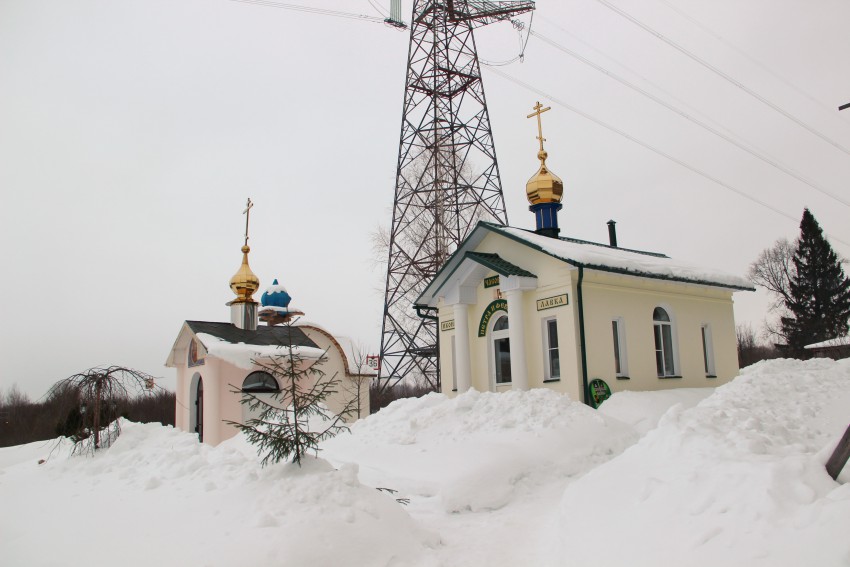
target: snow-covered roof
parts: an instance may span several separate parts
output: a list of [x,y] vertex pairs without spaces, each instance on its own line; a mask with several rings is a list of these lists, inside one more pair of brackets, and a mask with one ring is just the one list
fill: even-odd
[[488,233],[494,232],[574,266],[641,277],[674,281],[741,290],[754,291],[753,283],[742,277],[672,258],[664,254],[630,249],[565,237],[553,238],[522,229],[497,225],[492,223],[481,221],[444,266],[415,303],[433,305],[438,290],[445,284],[452,274],[465,259],[480,261],[470,257],[469,252],[474,251]]
[[[215,336],[205,333],[196,333],[196,337],[200,340],[209,355],[222,359],[240,368],[250,370],[256,365],[253,361],[288,355],[290,347],[281,345],[263,345],[240,343],[234,344]],[[303,359],[319,359],[325,351],[315,347],[293,345],[292,349],[295,354]]]
[[199,321],[186,321],[177,338],[166,362],[166,366],[174,367],[176,363],[176,353],[179,345],[186,345],[187,337],[194,334],[208,354],[225,360],[241,368],[250,369],[254,366],[251,361],[285,353],[290,344],[301,357],[311,359],[318,358],[323,352],[302,330],[289,326],[258,326],[256,330],[241,329],[230,323]]
[[349,337],[343,336],[336,336],[323,326],[313,322],[307,321],[302,318],[293,322],[293,326],[306,327],[317,329],[337,342],[347,361],[348,371],[352,374],[358,375],[376,376],[377,372],[368,366],[365,358],[365,354],[359,344]]
[[510,227],[504,227],[488,223],[482,223],[489,229],[506,235],[514,239],[527,244],[552,256],[568,262],[581,265],[586,268],[623,273],[631,275],[725,287],[743,290],[755,290],[753,283],[742,277],[672,258],[663,254],[615,247],[608,245],[564,237],[552,238],[526,230]]
[[816,343],[804,346],[804,348],[807,349],[828,348],[833,347],[850,346],[850,336],[846,336],[842,337],[839,337]]

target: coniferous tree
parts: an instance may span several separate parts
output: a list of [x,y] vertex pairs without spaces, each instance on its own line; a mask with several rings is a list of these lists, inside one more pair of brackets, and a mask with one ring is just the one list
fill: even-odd
[[[324,404],[330,397],[339,394],[341,382],[335,374],[328,378],[320,366],[327,361],[326,351],[317,356],[306,356],[302,347],[294,346],[291,340],[280,347],[281,354],[273,356],[264,361],[252,361],[259,369],[272,375],[281,386],[280,390],[272,394],[268,400],[235,388],[234,392],[242,395],[241,403],[248,406],[252,413],[257,415],[242,423],[226,421],[242,431],[262,456],[262,465],[273,464],[288,459],[300,466],[302,458],[311,452],[318,453],[318,444],[348,429],[344,420],[356,412],[356,399],[349,399],[338,414],[332,413]],[[291,323],[284,324],[291,329]]]
[[794,356],[805,356],[803,346],[847,335],[850,312],[850,281],[845,275],[838,257],[824,237],[822,230],[809,210],[805,208],[800,226],[801,233],[793,258],[795,269],[789,283],[789,297],[784,303],[790,315],[781,319],[782,328],[788,347]]

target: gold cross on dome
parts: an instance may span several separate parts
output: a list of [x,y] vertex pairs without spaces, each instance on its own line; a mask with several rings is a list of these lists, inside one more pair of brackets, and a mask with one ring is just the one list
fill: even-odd
[[246,246],[248,241],[249,235],[249,225],[250,209],[254,206],[250,198],[248,198],[245,209],[242,213],[246,215],[245,242]]
[[526,117],[529,118],[536,116],[538,125],[538,132],[539,134],[537,138],[540,142],[540,151],[543,151],[543,143],[545,139],[542,135],[542,123],[540,115],[544,112],[551,110],[551,107],[543,107],[539,100],[533,108],[537,112],[533,112]]

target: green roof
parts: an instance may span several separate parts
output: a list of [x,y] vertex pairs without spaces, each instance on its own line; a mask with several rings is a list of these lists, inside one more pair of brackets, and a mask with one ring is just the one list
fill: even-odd
[[489,268],[503,276],[537,277],[537,276],[501,258],[498,254],[467,251],[463,256]]

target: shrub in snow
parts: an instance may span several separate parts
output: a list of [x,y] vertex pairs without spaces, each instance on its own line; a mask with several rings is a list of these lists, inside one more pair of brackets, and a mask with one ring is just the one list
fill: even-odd
[[268,400],[238,389],[233,392],[243,394],[240,403],[248,406],[254,416],[243,423],[227,422],[241,430],[262,456],[262,465],[289,459],[300,466],[302,458],[310,452],[317,454],[319,449],[318,444],[348,429],[344,420],[357,411],[357,398],[349,399],[338,414],[333,414],[324,403],[331,397],[338,394],[341,382],[334,373],[329,379],[320,367],[327,360],[326,351],[317,358],[304,356],[301,350],[291,343],[282,346],[280,355],[273,355],[262,361],[252,361],[257,367],[273,376],[283,386]]
[[120,424],[119,417],[123,408],[131,397],[149,395],[154,389],[154,377],[143,372],[124,367],[114,366],[92,368],[59,381],[47,392],[47,398],[58,402],[58,414],[64,417],[57,427],[57,433],[71,438],[75,442],[74,453],[90,453],[96,450],[109,447],[120,434]]

